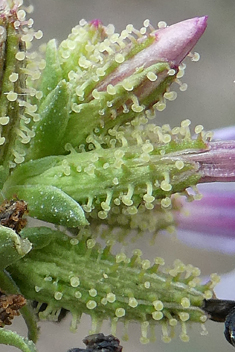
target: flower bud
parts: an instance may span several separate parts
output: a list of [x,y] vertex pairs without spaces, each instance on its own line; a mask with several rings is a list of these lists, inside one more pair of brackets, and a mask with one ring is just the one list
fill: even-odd
[[[31,147],[26,159],[34,159],[48,155],[66,153],[65,148],[67,142],[77,148],[85,144],[88,136],[95,135],[97,142],[106,146],[109,130],[125,124],[130,121],[136,124],[154,116],[154,110],[164,110],[166,99],[175,100],[176,92],[169,92],[169,86],[176,80],[180,64],[196,43],[205,30],[207,17],[204,17],[187,20],[163,29],[152,30],[148,21],[144,22],[144,26],[139,32],[130,24],[120,35],[114,32],[114,28],[110,26],[105,27],[98,20],[88,23],[82,20],[79,25],[73,29],[67,40],[63,41],[57,49],[56,41],[50,41],[47,46],[46,55],[46,67],[42,75],[40,89],[43,93],[42,105],[39,107],[40,121],[34,125],[35,137],[31,143]],[[63,100],[65,109],[61,109],[61,102]],[[53,111],[60,112],[53,115]],[[60,95],[65,92],[62,99]]]

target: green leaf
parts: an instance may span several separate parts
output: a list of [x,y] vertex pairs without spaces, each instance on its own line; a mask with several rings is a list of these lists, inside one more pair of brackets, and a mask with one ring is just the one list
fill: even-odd
[[46,98],[42,104],[39,109],[40,119],[36,126],[34,130],[36,136],[31,140],[30,150],[28,154],[27,159],[37,159],[46,156],[53,155],[64,154],[65,150],[64,148],[64,144],[61,144],[61,141],[66,129],[69,117],[69,94],[67,84],[63,79],[56,87]]
[[32,227],[30,228],[24,228],[20,233],[22,238],[27,238],[32,244],[33,249],[40,249],[46,246],[54,239],[58,232],[47,227]]
[[53,186],[29,185],[22,186],[17,186],[9,188],[6,195],[7,198],[11,198],[15,193],[19,199],[23,199],[27,202],[29,211],[29,215],[38,219],[69,227],[78,227],[88,225],[84,212],[82,208],[78,203],[65,193],[58,188]]
[[24,256],[30,251],[32,247],[30,242],[26,239],[22,239],[15,231],[10,228],[0,225],[0,259],[1,257],[0,264],[0,269],[3,269],[15,262]]
[[46,66],[42,74],[42,80],[41,89],[43,93],[43,99],[53,90],[54,90],[57,85],[62,79],[62,71],[58,55],[58,51],[56,41],[57,40],[53,39],[48,42],[46,50]]

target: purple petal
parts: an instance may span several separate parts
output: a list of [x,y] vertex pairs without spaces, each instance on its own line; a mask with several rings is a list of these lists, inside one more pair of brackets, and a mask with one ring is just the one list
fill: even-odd
[[213,139],[216,140],[235,140],[235,126],[231,126],[227,127],[214,130],[213,133]]
[[235,184],[233,183],[226,184],[220,183],[213,184],[201,185],[198,187],[203,195],[203,197],[200,201],[184,202],[183,206],[183,210],[177,217],[178,227],[179,231],[177,231],[179,239],[188,244],[195,247],[204,248],[208,250],[214,250],[227,253],[235,253]]
[[177,238],[182,242],[191,247],[202,249],[209,251],[213,251],[227,254],[231,255],[235,253],[235,238],[231,239],[232,238],[228,238],[224,241],[223,238],[217,236],[213,236],[205,234],[187,231],[180,230],[178,231],[177,232]]
[[230,272],[222,275],[221,278],[221,280],[216,286],[215,292],[218,298],[229,299],[234,300],[235,284],[235,270],[234,270]]

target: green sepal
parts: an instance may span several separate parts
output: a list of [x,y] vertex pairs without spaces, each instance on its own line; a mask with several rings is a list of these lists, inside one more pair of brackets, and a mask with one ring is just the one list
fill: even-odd
[[[159,62],[147,68],[134,73],[128,78],[128,84],[134,88],[129,92],[125,87],[124,80],[117,83],[114,87],[115,91],[114,95],[109,94],[106,90],[102,91],[98,91],[96,99],[90,99],[94,91],[87,89],[87,95],[82,103],[77,99],[77,106],[78,112],[71,112],[67,128],[64,137],[63,135],[64,144],[70,143],[75,147],[82,143],[86,143],[86,138],[93,130],[98,129],[103,135],[111,129],[118,125],[123,125],[127,122],[132,120],[161,100],[168,87],[171,85],[175,78],[175,76],[168,76],[167,73],[170,68],[169,64],[166,62]],[[157,75],[162,75],[164,78],[161,83],[152,84],[150,92],[146,82],[148,81],[147,76],[148,72],[153,72]],[[132,109],[133,100],[133,95],[138,100],[138,104],[143,108],[138,112]],[[72,95],[76,90],[77,86],[72,88]],[[125,111],[123,105],[129,108]],[[142,88],[146,85],[146,91]],[[94,86],[94,81],[90,83]],[[88,84],[88,78],[85,83]],[[115,110],[115,116],[113,115]]]
[[0,269],[3,269],[12,264],[24,256],[30,251],[32,247],[30,241],[27,239],[22,239],[15,231],[10,228],[0,225],[0,259],[1,257],[0,264]]
[[61,162],[61,156],[48,156],[50,157],[46,157],[39,159],[35,160],[31,160],[27,162],[21,164],[17,166],[8,178],[4,185],[2,192],[4,195],[4,197],[6,197],[7,189],[11,187],[16,185],[20,185],[24,184],[26,179],[31,178],[35,176],[37,176],[51,168],[57,165]]
[[46,66],[43,72],[41,77],[42,81],[41,86],[41,90],[43,93],[43,99],[45,99],[48,94],[53,90],[55,89],[55,88],[62,79],[62,71],[59,60],[57,44],[55,39],[53,39],[48,42],[46,49]]
[[62,307],[72,312],[73,318],[71,329],[76,327],[76,321],[83,313],[90,314],[95,323],[109,318],[113,324],[120,319],[126,323],[130,321],[143,322],[148,321],[151,325],[168,323],[173,318],[182,323],[181,315],[187,313],[187,320],[202,323],[206,318],[205,314],[201,308],[205,297],[212,296],[215,282],[212,281],[202,286],[198,280],[199,271],[176,260],[173,269],[163,270],[159,268],[163,263],[162,258],[155,258],[153,265],[147,260],[142,260],[140,250],[135,250],[131,259],[121,252],[115,256],[111,252],[111,246],[107,245],[103,250],[91,237],[88,232],[75,238],[70,238],[58,230],[56,236],[51,243],[43,248],[33,250],[24,258],[10,267],[9,271],[27,299],[35,300],[38,302],[47,304],[47,309],[38,316],[43,319],[55,319],[58,312]]
[[40,107],[39,110],[40,119],[36,126],[34,130],[35,136],[31,142],[30,149],[26,158],[27,159],[36,159],[41,158],[45,156],[53,155],[64,154],[64,144],[61,144],[61,141],[66,129],[69,117],[69,94],[67,84],[65,81],[61,81],[54,90],[50,92]]
[[29,228],[24,228],[21,232],[21,237],[24,238],[28,238],[32,245],[32,250],[36,249],[40,249],[48,245],[54,239],[58,232],[47,227],[27,227]]
[[[151,185],[151,197],[158,199],[168,197],[172,194],[178,192],[183,192],[187,187],[197,184],[201,176],[199,172],[197,163],[184,162],[181,168],[177,168],[177,153],[179,150],[179,157],[183,158],[182,143],[186,146],[185,142],[178,141],[171,146],[170,143],[162,145],[149,144],[152,140],[148,140],[145,145],[151,147],[147,160],[142,157],[144,145],[132,145],[124,147],[110,148],[106,149],[100,148],[82,153],[78,153],[72,149],[71,154],[64,156],[53,156],[27,162],[17,167],[5,183],[2,192],[6,198],[10,198],[15,194],[19,197],[18,190],[22,190],[20,198],[27,200],[26,189],[36,189],[39,187],[58,189],[66,193],[67,197],[72,197],[74,201],[78,202],[82,205],[88,216],[93,209],[96,211],[106,211],[104,202],[107,200],[107,213],[97,214],[104,219],[112,206],[118,206],[114,202],[116,198],[123,199],[125,204],[125,196],[130,188],[132,189],[132,203],[137,214],[139,205],[147,191],[147,185]],[[169,189],[160,188],[161,182],[165,183],[166,175],[170,182]],[[187,144],[188,149],[194,151],[194,142],[189,140]],[[43,206],[40,193],[38,191],[37,196],[41,206]],[[33,200],[30,210],[32,215],[35,205]],[[48,214],[46,214],[44,219],[48,222]],[[40,214],[33,215],[42,219]],[[69,226],[66,221],[62,224]],[[39,212],[43,212],[40,206]],[[162,149],[164,152],[163,156],[161,153]],[[199,147],[197,142],[195,147]],[[45,198],[44,202],[49,202]],[[118,180],[117,184],[114,180]]]
[[[61,67],[63,74],[63,78],[67,80],[70,72],[78,73],[79,75],[83,72],[89,70],[90,74],[92,70],[96,71],[97,60],[95,60],[95,64],[88,68],[80,64],[80,59],[85,58],[86,60],[90,60],[93,53],[88,49],[91,45],[94,49],[102,43],[106,39],[107,35],[102,24],[96,26],[91,23],[87,23],[84,27],[78,26],[74,27],[68,37],[68,38],[62,41],[58,48],[58,54],[60,59]],[[107,59],[107,57],[104,58]]]
[[80,205],[74,200],[69,196],[58,188],[53,186],[29,185],[25,185],[21,186],[15,186],[8,189],[7,192],[6,197],[10,199],[15,193],[19,199],[23,199],[27,202],[29,211],[29,215],[38,219],[69,227],[79,227],[83,226],[88,225],[84,212]]
[[23,352],[37,352],[37,350],[35,344],[30,340],[19,335],[15,332],[3,328],[1,329],[0,330],[0,343],[3,344],[13,346],[18,348]]

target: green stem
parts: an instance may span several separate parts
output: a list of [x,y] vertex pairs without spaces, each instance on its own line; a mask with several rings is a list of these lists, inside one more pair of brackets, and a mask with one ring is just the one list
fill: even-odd
[[35,344],[31,341],[27,339],[22,337],[16,333],[9,330],[7,330],[3,328],[4,329],[0,329],[0,343],[7,345],[14,346],[18,348],[23,352],[37,352],[37,350]]
[[14,149],[15,141],[17,138],[17,130],[20,126],[20,120],[19,115],[22,110],[19,106],[17,99],[13,99],[8,96],[9,92],[13,92],[17,94],[21,92],[21,85],[25,84],[21,72],[21,78],[15,83],[10,81],[9,76],[13,73],[18,72],[23,64],[15,58],[17,54],[20,50],[20,44],[22,45],[22,42],[20,43],[20,35],[15,29],[12,23],[9,23],[7,27],[7,40],[6,49],[5,68],[3,77],[2,82],[0,100],[0,116],[4,117],[9,118],[9,122],[2,126],[2,131],[1,136],[6,140],[1,143],[0,160],[3,165],[7,168],[10,160],[11,162],[13,157],[12,150]]

